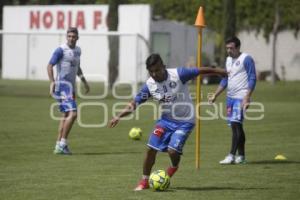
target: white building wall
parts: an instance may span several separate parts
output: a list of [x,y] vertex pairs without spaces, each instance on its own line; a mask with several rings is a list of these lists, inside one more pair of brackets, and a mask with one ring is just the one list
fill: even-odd
[[[81,62],[82,69],[88,80],[101,81],[107,81],[108,73],[109,45],[108,47],[108,29],[106,21],[108,10],[108,5],[59,5],[54,6],[5,6],[3,14],[3,31],[2,58],[2,77],[10,79],[29,79],[48,80],[46,67],[54,50],[62,44],[66,42],[66,31],[69,26],[74,26],[78,27],[79,33],[79,39],[77,45],[81,47],[82,51]],[[121,5],[119,8],[119,24],[118,33],[123,34],[120,38],[119,61],[119,67],[120,73],[119,80],[123,82],[135,82],[139,79],[135,76],[133,78],[132,74],[137,74],[138,68],[141,68],[139,60],[145,60],[149,53],[147,45],[141,41],[141,38],[149,39],[150,19],[151,11],[149,5]]]
[[[285,67],[285,80],[300,80],[300,45],[299,34],[297,39],[292,31],[285,31],[278,34],[277,43],[276,69],[277,73],[281,79],[283,76],[281,65]],[[242,51],[250,54],[255,60],[256,66],[258,72],[264,71],[271,70],[272,56],[272,35],[270,38],[268,44],[262,34],[258,34],[257,37],[255,32],[247,32],[245,31],[238,34],[241,41],[241,49]]]
[[142,36],[147,41],[143,42],[141,38],[135,37],[124,37],[120,38],[120,58],[119,62],[123,64],[121,68],[120,66],[118,82],[129,82],[126,80],[130,80],[135,83],[137,79],[140,82],[145,80],[148,74],[146,68],[145,61],[149,54],[149,47],[146,42],[150,41],[150,31],[151,11],[150,6],[140,5],[133,6],[129,5],[122,5],[119,9],[119,17],[120,21],[118,25],[118,30],[128,33],[136,33]]

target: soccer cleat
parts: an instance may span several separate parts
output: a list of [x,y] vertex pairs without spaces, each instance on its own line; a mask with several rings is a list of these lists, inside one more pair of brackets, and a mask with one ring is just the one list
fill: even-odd
[[63,149],[63,154],[66,155],[71,155],[72,154],[68,147],[69,146],[65,146]]
[[54,151],[52,152],[55,154],[61,154],[62,150],[62,148],[59,148],[61,147],[57,144],[55,147]]
[[168,167],[167,172],[168,176],[171,177],[174,175],[178,168],[179,167],[170,167],[172,166]]
[[67,155],[71,155],[72,154],[68,147],[68,146],[63,147],[59,146],[56,146],[56,147],[53,153],[56,154]]
[[61,149],[57,148],[55,148],[53,152],[55,154],[61,154]]
[[237,164],[246,164],[245,156],[244,156],[238,155],[240,156],[236,156],[235,159],[234,163]]
[[234,156],[233,155],[229,155],[225,157],[225,159],[220,161],[219,164],[234,164],[235,162]]
[[149,184],[148,179],[142,179],[138,184],[136,188],[135,187],[134,191],[140,191],[146,189],[150,188],[149,187]]

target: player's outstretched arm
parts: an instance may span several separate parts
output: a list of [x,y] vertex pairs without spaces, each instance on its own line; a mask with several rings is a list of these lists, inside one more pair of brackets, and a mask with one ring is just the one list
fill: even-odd
[[121,118],[126,116],[130,114],[136,109],[136,105],[135,101],[131,101],[131,103],[130,101],[126,107],[125,107],[123,111],[116,116],[111,119],[108,124],[108,127],[111,128],[115,127],[119,122]]
[[200,74],[207,75],[219,75],[225,77],[229,76],[228,75],[226,70],[221,68],[204,67],[203,67],[201,67],[200,70]]

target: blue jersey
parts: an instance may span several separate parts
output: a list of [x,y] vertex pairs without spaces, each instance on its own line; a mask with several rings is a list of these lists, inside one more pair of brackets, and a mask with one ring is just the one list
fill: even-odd
[[156,82],[151,76],[142,87],[139,93],[136,95],[135,100],[136,104],[138,105],[144,102],[151,97],[159,102],[162,112],[162,118],[174,121],[194,123],[195,119],[195,112],[194,105],[191,98],[188,88],[187,81],[191,80],[200,74],[200,70],[196,67],[190,68],[181,67],[173,69],[166,69],[167,75],[167,79],[161,82]]
[[76,77],[78,69],[80,66],[80,61],[81,51],[80,47],[76,46],[74,49],[70,48],[67,44],[63,44],[58,48],[56,49],[51,58],[49,62],[49,63],[53,65],[57,65],[57,74],[56,81],[60,84],[54,88],[58,91],[60,87],[59,85],[62,84],[66,85],[65,81],[66,82],[69,83],[72,87],[72,91],[75,92],[75,85]]
[[256,83],[256,75],[255,64],[252,58],[252,57],[245,53],[242,53],[238,58],[234,59],[231,57],[227,57],[226,64],[226,69],[228,73],[228,77],[222,79],[221,83],[219,84],[223,87],[227,87],[227,96],[231,98],[242,99],[244,98],[248,91],[249,90],[254,90]]

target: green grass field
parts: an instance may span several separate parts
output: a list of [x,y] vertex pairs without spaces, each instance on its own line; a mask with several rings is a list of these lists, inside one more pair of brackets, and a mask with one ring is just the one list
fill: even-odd
[[[224,120],[202,121],[201,128],[201,165],[200,170],[195,170],[195,133],[191,135],[185,147],[180,169],[171,181],[171,187],[166,192],[154,192],[150,190],[139,192],[132,192],[141,176],[144,153],[148,136],[154,123],[150,107],[142,107],[139,120],[134,119],[121,122],[115,129],[101,128],[83,128],[76,123],[70,135],[70,147],[75,155],[69,156],[52,155],[57,133],[58,121],[52,120],[49,113],[50,105],[55,101],[48,97],[48,82],[0,80],[0,200],[22,200],[47,199],[51,200],[72,199],[84,200],[93,199],[118,200],[122,199],[141,200],[165,199],[169,200],[196,199],[212,200],[219,199],[225,200],[240,199],[284,199],[295,200],[300,198],[300,102],[300,82],[278,83],[274,88],[268,83],[258,83],[253,100],[262,103],[265,109],[263,119],[258,121],[245,121],[245,128],[247,140],[246,149],[248,163],[243,165],[219,166],[218,161],[228,153],[231,141],[231,133]],[[81,122],[88,124],[105,123],[102,107],[97,106],[91,106],[82,107]],[[134,126],[142,127],[144,134],[141,141],[133,141],[128,138],[128,130]],[[80,104],[93,102],[107,104],[110,117],[112,105],[118,101],[110,96],[102,100],[78,99]],[[162,153],[158,155],[154,169],[165,169],[169,163],[167,155]],[[288,160],[280,162],[273,159],[278,153],[286,156]],[[203,92],[204,96],[210,91],[214,90],[216,86],[203,86]],[[205,110],[210,108],[206,105],[201,112],[205,114]],[[224,102],[224,94],[217,103]],[[94,83],[92,90],[98,88]]]

